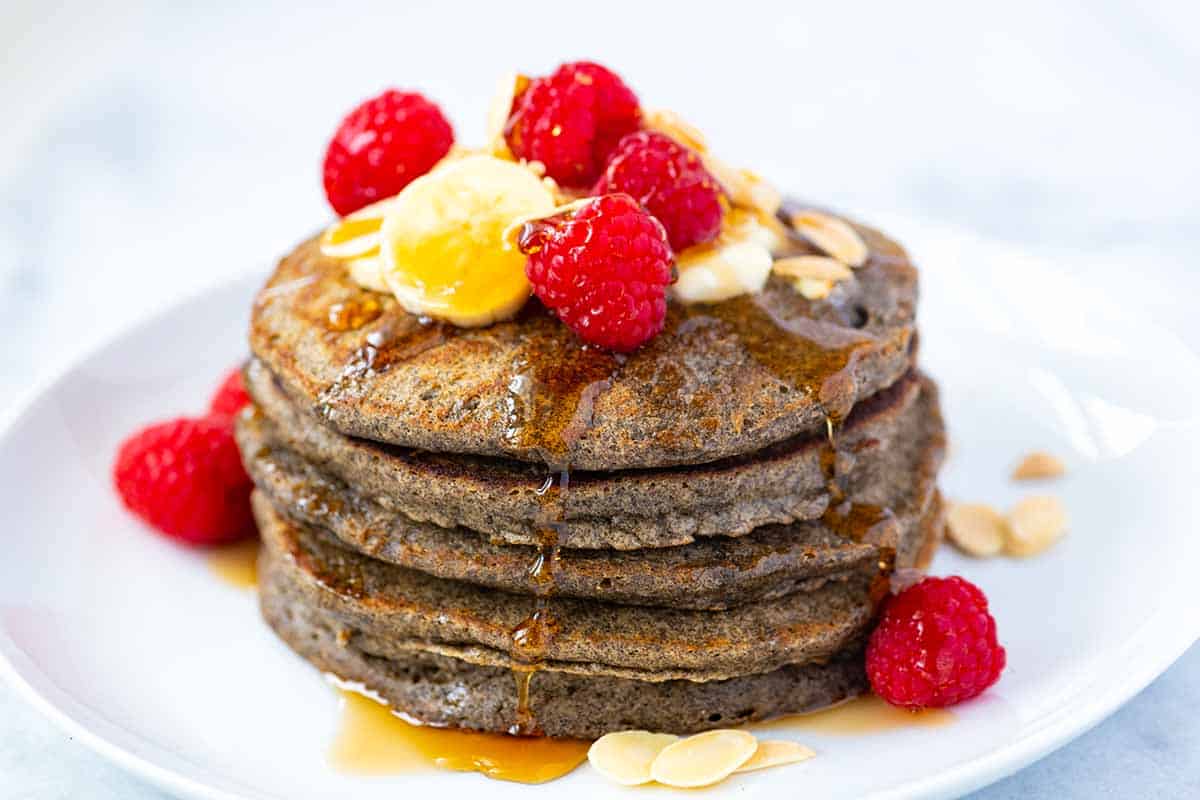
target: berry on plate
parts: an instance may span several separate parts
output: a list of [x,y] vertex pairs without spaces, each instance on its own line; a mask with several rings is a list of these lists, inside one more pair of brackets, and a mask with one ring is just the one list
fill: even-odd
[[987,599],[977,586],[959,577],[926,578],[885,601],[880,621],[870,638],[866,653],[866,669],[874,692],[893,705],[914,709],[949,706],[977,696],[996,682],[1006,663],[1006,651],[997,641],[995,621],[989,612]]
[[209,413],[215,417],[231,420],[243,408],[250,403],[250,398],[244,387],[240,367],[235,367],[227,373],[210,402]]
[[637,131],[621,139],[595,187],[594,194],[625,192],[641,202],[665,227],[672,247],[677,253],[692,245],[713,241],[720,231],[723,213],[720,185],[704,166],[699,155],[665,134],[648,131]]
[[113,477],[117,492],[128,509],[168,537],[192,545],[217,545],[250,536],[256,532],[249,501],[252,484],[244,468],[227,418],[211,416],[199,418],[180,418],[150,426],[134,434],[121,445],[113,469]]
[[449,152],[454,140],[453,130],[438,106],[420,94],[389,89],[359,105],[343,119],[328,146],[323,165],[324,189],[331,205],[338,214],[344,216],[379,200],[395,195],[415,179],[426,173]]
[[590,186],[596,179],[620,138],[641,128],[641,113],[637,97],[616,74],[596,63],[582,61],[563,64],[551,75],[533,79],[514,101],[505,131],[505,138],[511,151],[517,158],[540,162],[545,166],[547,175],[562,185],[580,188]]
[[672,280],[672,254],[663,225],[627,194],[612,194],[585,201],[573,214],[527,224],[520,236],[520,249],[529,256],[525,271],[537,297],[585,341],[620,353],[634,350],[662,331],[666,310],[665,290]]

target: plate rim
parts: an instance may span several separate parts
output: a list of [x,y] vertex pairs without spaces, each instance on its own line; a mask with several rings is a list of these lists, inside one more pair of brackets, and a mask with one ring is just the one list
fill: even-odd
[[[1192,646],[1200,641],[1200,616],[1191,629],[1154,624],[1166,611],[1160,607],[1122,648],[1128,647],[1154,628],[1158,658],[1136,660],[1134,668],[1124,672],[1125,680],[1115,681],[1101,673],[1101,682],[1108,685],[1083,702],[1076,713],[1066,715],[1014,741],[976,757],[969,758],[929,775],[877,791],[865,796],[877,800],[895,800],[914,797],[951,797],[983,787],[1014,773],[1081,736],[1121,707],[1167,670]],[[0,628],[0,679],[63,732],[127,772],[173,794],[198,800],[236,800],[273,795],[235,793],[212,785],[176,767],[157,763],[151,754],[138,753],[132,746],[110,740],[89,721],[74,716],[34,683],[43,682],[54,691],[67,693],[34,666],[28,676],[18,666],[17,659],[26,657],[5,628]],[[252,290],[261,276],[258,271],[223,278],[140,314],[106,336],[61,356],[55,365],[34,379],[0,418],[0,449],[4,446],[23,418],[50,395],[56,386],[92,356],[188,305],[204,302],[218,294],[244,289]],[[1182,428],[1200,431],[1200,424],[1184,423]],[[111,724],[96,712],[91,712],[102,724]]]

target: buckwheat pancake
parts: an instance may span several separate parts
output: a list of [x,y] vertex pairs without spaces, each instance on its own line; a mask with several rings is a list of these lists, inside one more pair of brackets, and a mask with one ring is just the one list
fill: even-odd
[[[821,520],[760,527],[740,538],[714,537],[679,546],[631,551],[558,548],[552,568],[556,595],[677,608],[719,609],[814,589],[831,580],[844,580],[856,573],[877,571],[880,560],[891,558],[898,569],[916,566],[924,544],[941,528],[941,507],[934,484],[942,449],[940,438],[912,451],[917,461],[896,474],[894,485],[901,493],[888,498],[885,509],[868,504],[872,517],[862,517],[860,539],[853,540]],[[441,577],[519,593],[533,594],[543,590],[540,578],[529,570],[540,554],[538,547],[497,544],[467,528],[447,529],[388,511],[360,492],[321,471],[289,451],[265,446],[251,418],[239,425],[239,443],[246,454],[246,466],[260,491],[280,515],[297,524],[331,534],[346,546],[373,558]],[[828,517],[837,526],[837,510]]]
[[788,665],[769,672],[708,682],[677,680],[652,682],[606,676],[586,676],[546,670],[536,672],[529,683],[527,711],[519,714],[514,672],[505,668],[475,664],[450,656],[414,651],[384,657],[369,651],[362,636],[283,592],[265,591],[260,596],[264,618],[289,646],[320,669],[347,680],[360,682],[409,717],[431,725],[510,733],[534,720],[536,732],[551,736],[593,739],[611,731],[630,730],[670,731],[683,734],[819,709],[865,692],[868,686],[861,653],[854,650],[824,664]]
[[[341,436],[289,401],[261,362],[252,362],[246,372],[246,385],[262,414],[238,422],[249,469],[255,470],[250,458],[264,447],[289,450],[394,515],[447,528],[466,527],[504,543],[531,545],[542,543],[547,525],[552,522],[563,547],[632,549],[681,545],[703,537],[743,535],[760,526],[819,518],[828,507],[828,435],[799,435],[759,452],[702,465],[605,473],[571,472],[566,493],[543,466],[507,460],[431,453]],[[837,434],[838,472],[846,477],[846,489],[866,503],[887,505],[915,468],[931,478],[940,465],[945,436],[934,383],[918,373],[910,373],[856,407]]]
[[828,419],[843,419],[855,404],[892,384],[911,367],[918,277],[902,248],[874,229],[857,226],[872,255],[825,300],[809,301],[782,278],[774,277],[761,292],[709,305],[670,304],[664,333],[626,357],[586,346],[534,301],[514,320],[472,330],[410,316],[390,297],[365,292],[352,282],[344,263],[322,256],[315,238],[304,243],[282,261],[253,305],[250,344],[297,406],[315,410],[329,426],[345,434],[429,451],[502,457],[585,470],[631,469],[702,463],[753,452],[804,433],[821,433]]
[[[863,641],[878,598],[878,573],[854,575],[809,591],[716,612],[623,605],[553,596],[548,598],[511,594],[456,581],[446,580],[363,556],[282,518],[260,494],[253,505],[264,543],[259,562],[260,591],[266,594],[285,592],[297,602],[358,633],[366,651],[387,657],[416,650],[447,655],[487,666],[518,667],[534,659],[544,669],[587,675],[607,675],[653,681],[680,679],[706,681],[774,670],[784,665],[825,661]],[[537,612],[549,627],[540,634],[536,655],[513,633]]]

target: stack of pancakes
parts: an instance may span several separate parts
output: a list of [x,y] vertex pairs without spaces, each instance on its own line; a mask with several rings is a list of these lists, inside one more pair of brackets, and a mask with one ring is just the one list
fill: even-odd
[[238,440],[257,489],[253,502],[263,538],[259,577],[263,613],[285,642],[321,669],[363,684],[416,721],[474,729],[584,737],[630,728],[685,733],[822,707],[864,691],[863,647],[892,570],[924,565],[941,539],[941,505],[935,484],[945,444],[935,385],[915,370],[917,274],[902,249],[872,229],[858,226],[872,256],[825,300],[809,300],[776,276],[762,292],[708,305],[670,305],[665,332],[628,357],[586,346],[534,301],[513,321],[467,330],[406,314],[391,298],[363,290],[311,240],[283,260],[254,304],[246,382],[255,406],[238,420]]

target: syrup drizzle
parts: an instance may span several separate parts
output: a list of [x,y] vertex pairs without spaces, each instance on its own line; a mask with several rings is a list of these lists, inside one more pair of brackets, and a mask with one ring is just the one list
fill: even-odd
[[339,407],[349,405],[366,396],[369,392],[373,378],[385,372],[392,366],[412,358],[444,343],[457,334],[458,329],[447,323],[410,315],[397,306],[378,317],[378,323],[363,338],[358,346],[351,348],[335,380],[322,391],[318,398],[317,409],[326,419],[335,420]]
[[542,514],[546,526],[540,533],[536,553],[527,571],[529,585],[534,595],[532,612],[510,632],[513,656],[521,664],[512,668],[517,690],[517,703],[514,723],[509,730],[510,734],[526,736],[540,734],[540,729],[531,703],[531,689],[535,675],[541,668],[548,646],[558,630],[558,623],[554,616],[549,602],[556,592],[556,575],[560,552],[558,533],[564,511],[563,505],[569,486],[569,470],[563,468],[558,475],[556,497],[550,491],[555,486],[553,474],[548,476],[536,493],[542,504]]
[[257,558],[259,547],[259,539],[254,537],[227,545],[223,545],[211,551],[208,555],[208,564],[211,571],[229,585],[243,589],[253,589],[257,587]]
[[752,725],[750,730],[757,732],[776,730],[785,730],[833,736],[861,736],[906,729],[942,727],[956,721],[954,713],[946,709],[924,709],[920,711],[911,711],[892,706],[873,694],[865,694],[828,708],[804,714],[790,715]]
[[505,417],[504,436],[506,443],[516,451],[535,455],[554,470],[563,470],[569,462],[571,450],[591,426],[595,401],[609,388],[614,375],[625,358],[591,347],[577,347],[554,353],[541,351],[531,341],[513,361],[504,409]]
[[383,312],[383,306],[379,299],[372,294],[364,291],[353,297],[330,304],[324,316],[324,322],[327,329],[331,331],[341,332],[359,329],[378,318]]
[[355,684],[336,682],[340,685],[342,724],[328,756],[334,767],[345,773],[367,775],[389,775],[422,771],[432,768],[479,772],[490,778],[530,784],[544,783],[569,773],[585,760],[590,742],[575,739],[527,738],[416,724],[391,711],[381,700]]

